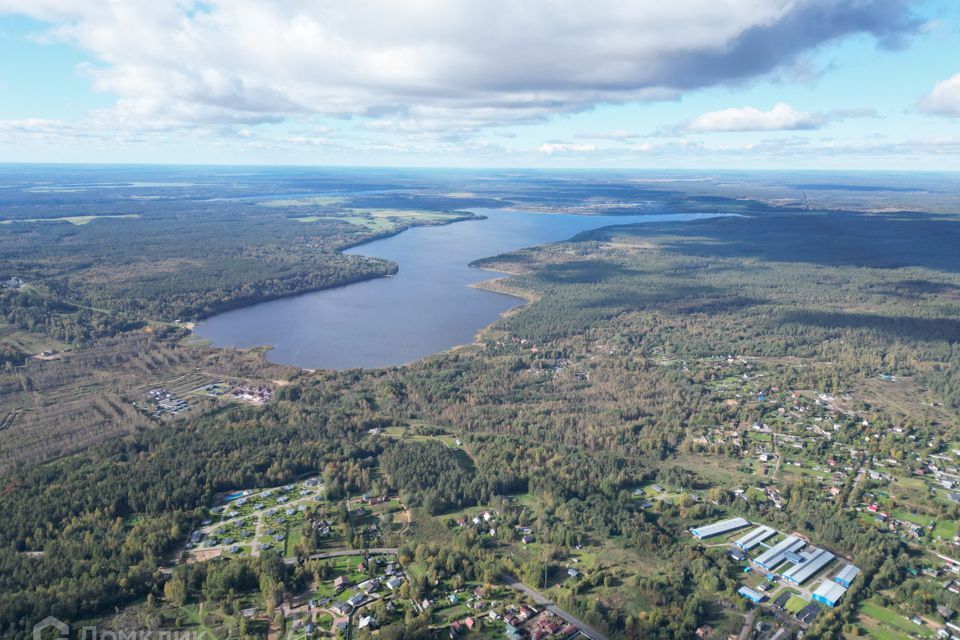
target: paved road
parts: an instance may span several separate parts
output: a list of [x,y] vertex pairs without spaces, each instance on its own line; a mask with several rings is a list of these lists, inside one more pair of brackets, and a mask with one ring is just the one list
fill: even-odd
[[536,603],[542,606],[548,611],[577,627],[584,635],[593,640],[607,640],[606,636],[596,629],[588,625],[579,619],[562,609],[553,604],[548,598],[541,593],[520,582],[511,576],[504,576],[505,580],[510,587],[525,594]]
[[[341,550],[311,554],[307,559],[312,560],[333,558],[336,557],[360,555],[382,555],[397,554],[398,548],[370,548],[368,549],[357,549]],[[288,564],[294,564],[298,561],[297,557],[284,558],[284,562]]]

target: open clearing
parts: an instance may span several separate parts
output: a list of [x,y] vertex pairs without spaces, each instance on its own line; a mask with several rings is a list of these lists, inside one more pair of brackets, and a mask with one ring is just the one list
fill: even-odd
[[785,605],[785,610],[794,615],[804,608],[809,604],[806,600],[796,595],[792,595]]
[[874,597],[863,602],[860,607],[861,619],[868,618],[882,626],[888,627],[892,631],[906,634],[910,636],[918,635],[925,637],[931,637],[935,634],[932,629],[924,625],[915,624],[903,616],[879,603]]
[[306,196],[308,197],[267,200],[259,203],[262,206],[279,208],[297,206],[329,206],[341,204],[345,201],[345,198],[337,196]]
[[374,231],[391,231],[403,222],[428,221],[448,221],[457,217],[453,214],[413,210],[376,209],[346,209],[342,213],[322,215],[315,215],[291,218],[293,220],[304,223],[339,220],[358,226],[362,226]]
[[120,214],[116,215],[101,215],[73,216],[50,218],[12,219],[8,219],[0,220],[0,224],[26,223],[47,222],[67,222],[76,226],[85,225],[94,220],[99,219],[128,219],[141,218],[140,214]]
[[65,343],[38,333],[33,333],[19,329],[13,325],[0,323],[0,345],[9,345],[20,352],[33,355],[46,351],[56,350],[61,351],[67,349],[69,345]]

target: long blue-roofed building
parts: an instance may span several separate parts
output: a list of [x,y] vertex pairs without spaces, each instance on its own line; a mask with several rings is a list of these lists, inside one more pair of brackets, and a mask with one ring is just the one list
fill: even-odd
[[761,593],[747,586],[742,586],[738,591],[739,594],[757,604],[761,603],[766,597]]
[[835,555],[831,552],[817,547],[813,547],[799,554],[803,561],[796,564],[783,573],[783,579],[797,585],[801,585],[814,576],[835,559]]
[[755,559],[755,563],[766,570],[771,571],[784,562],[786,553],[796,551],[803,547],[805,543],[802,539],[796,536],[788,536],[776,545],[772,547]]
[[719,535],[725,534],[746,527],[750,525],[749,521],[741,517],[735,517],[698,528],[690,529],[693,536],[701,540]]
[[749,551],[760,543],[776,534],[776,530],[767,526],[760,526],[753,529],[737,540],[733,543],[741,549],[745,551]]

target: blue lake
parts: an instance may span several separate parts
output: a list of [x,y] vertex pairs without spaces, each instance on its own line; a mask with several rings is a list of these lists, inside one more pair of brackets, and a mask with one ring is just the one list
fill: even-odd
[[353,248],[349,253],[388,259],[400,265],[397,275],[262,303],[217,315],[199,324],[194,332],[219,347],[273,346],[268,356],[272,362],[314,369],[373,368],[405,364],[458,345],[471,343],[479,330],[497,320],[500,314],[523,303],[517,298],[468,286],[494,277],[498,274],[467,266],[474,260],[534,245],[565,240],[580,232],[609,225],[702,218],[694,213],[635,216],[590,216],[534,213],[500,209],[473,209],[487,219],[459,222],[444,226],[412,228],[397,235]]

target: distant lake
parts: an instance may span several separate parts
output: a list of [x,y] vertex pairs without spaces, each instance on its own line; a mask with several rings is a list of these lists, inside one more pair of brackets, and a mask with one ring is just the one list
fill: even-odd
[[313,369],[371,368],[401,365],[473,340],[478,331],[496,321],[502,313],[523,303],[519,298],[468,286],[494,277],[498,274],[467,266],[475,260],[539,244],[565,240],[583,231],[611,225],[703,218],[695,213],[634,216],[593,216],[532,213],[506,209],[471,209],[487,219],[465,221],[442,226],[412,228],[397,235],[355,247],[347,252],[390,260],[400,265],[397,275],[262,303],[214,316],[196,326],[195,333],[217,346],[245,348],[272,344],[268,357],[271,362]]

